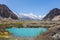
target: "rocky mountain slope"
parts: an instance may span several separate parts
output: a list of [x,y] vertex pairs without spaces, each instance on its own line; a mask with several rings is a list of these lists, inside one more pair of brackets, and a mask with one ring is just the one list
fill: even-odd
[[[59,21],[60,19],[60,18],[59,14],[60,16],[60,9],[56,8],[52,9],[43,19],[44,20],[57,20],[55,19],[56,17]],[[59,16],[58,18],[57,15],[58,16]]]
[[2,4],[0,4],[0,18],[9,18],[14,19],[18,19],[17,15],[14,14],[6,5]]
[[46,31],[48,32],[42,34],[42,35],[37,37],[37,40],[60,40],[60,25],[58,26],[57,26],[49,28],[50,29]]

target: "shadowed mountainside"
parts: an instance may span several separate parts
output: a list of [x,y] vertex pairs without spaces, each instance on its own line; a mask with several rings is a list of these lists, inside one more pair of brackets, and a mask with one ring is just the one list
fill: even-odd
[[14,14],[6,5],[2,4],[0,4],[0,17],[3,18],[9,18],[9,17],[13,19],[18,19],[17,15]]
[[43,19],[44,20],[51,20],[55,17],[60,15],[60,9],[56,8],[52,9]]

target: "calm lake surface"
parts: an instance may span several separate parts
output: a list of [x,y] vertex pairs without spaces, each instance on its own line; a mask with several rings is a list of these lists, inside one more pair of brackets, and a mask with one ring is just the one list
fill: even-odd
[[47,28],[7,28],[9,29],[5,29],[7,30],[13,35],[20,37],[34,37],[39,35],[47,31]]

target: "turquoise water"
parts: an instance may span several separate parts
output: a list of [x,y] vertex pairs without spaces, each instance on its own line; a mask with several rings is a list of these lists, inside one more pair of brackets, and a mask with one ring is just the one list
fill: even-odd
[[47,28],[7,28],[9,29],[5,29],[7,30],[13,35],[23,37],[34,37],[39,35],[47,31]]

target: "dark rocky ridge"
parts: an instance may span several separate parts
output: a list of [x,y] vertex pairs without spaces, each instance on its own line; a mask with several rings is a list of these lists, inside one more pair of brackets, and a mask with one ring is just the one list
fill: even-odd
[[60,9],[56,8],[52,9],[43,19],[44,20],[51,20],[56,16],[60,15]]
[[0,4],[0,17],[5,18],[9,18],[10,17],[12,19],[18,19],[17,15],[14,14],[6,5],[2,4]]

